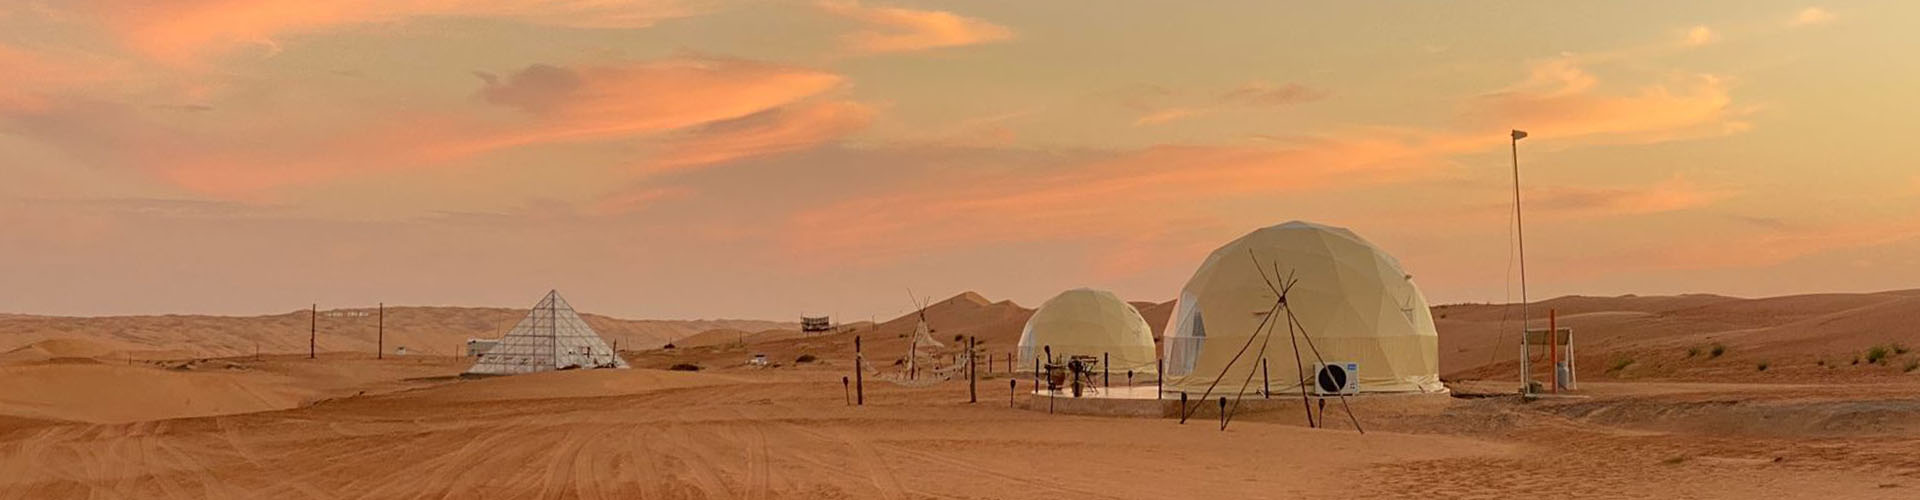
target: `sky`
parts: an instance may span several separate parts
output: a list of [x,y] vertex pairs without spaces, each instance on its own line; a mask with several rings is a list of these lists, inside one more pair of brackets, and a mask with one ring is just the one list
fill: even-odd
[[911,309],[909,294],[939,298],[971,290],[1031,307],[1070,287],[1103,287],[1133,300],[1170,301],[1208,252],[1249,231],[1295,219],[1348,227],[1399,258],[1433,303],[1516,301],[1509,129],[1518,129],[1529,296],[1700,293],[1757,296],[1920,287],[1920,156],[1910,148],[1920,110],[1919,3],[1894,1],[1300,2],[530,0],[24,0],[0,5],[0,311],[68,315],[186,313],[255,314],[372,304],[526,306],[556,288],[581,310],[640,318],[888,318]]

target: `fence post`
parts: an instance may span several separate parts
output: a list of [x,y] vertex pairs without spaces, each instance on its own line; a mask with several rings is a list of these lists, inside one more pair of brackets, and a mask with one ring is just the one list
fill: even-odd
[[856,351],[854,371],[856,401],[856,405],[864,406],[864,395],[863,378],[862,373],[864,362],[861,345],[861,337],[856,335],[854,342]]

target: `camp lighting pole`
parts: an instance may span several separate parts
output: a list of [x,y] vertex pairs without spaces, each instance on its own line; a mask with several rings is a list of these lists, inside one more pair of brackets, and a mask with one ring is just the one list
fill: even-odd
[[1520,391],[1524,395],[1531,395],[1530,374],[1528,370],[1528,357],[1530,353],[1528,334],[1528,301],[1527,297],[1524,246],[1524,226],[1522,221],[1520,180],[1517,156],[1517,141],[1527,137],[1527,132],[1519,130],[1512,130],[1510,144],[1514,184],[1514,214],[1519,263],[1522,313],[1520,343],[1522,348],[1519,362],[1522,386]]

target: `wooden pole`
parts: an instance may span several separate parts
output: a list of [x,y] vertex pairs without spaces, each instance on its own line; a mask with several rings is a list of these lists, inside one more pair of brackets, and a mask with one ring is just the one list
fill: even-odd
[[317,348],[317,303],[311,305],[310,314],[310,352],[309,359],[315,359]]
[[376,359],[383,359],[384,353],[384,303],[380,302],[378,308],[378,337],[376,351],[377,349]]
[[856,336],[854,341],[856,352],[854,367],[854,373],[856,405],[864,405],[864,393],[862,372],[864,360],[862,353],[861,342],[860,336]]
[[1219,404],[1219,408],[1221,423],[1221,430],[1224,431],[1227,424],[1227,399],[1224,395],[1218,398]]
[[969,335],[967,352],[968,360],[968,364],[967,369],[969,377],[969,403],[977,403],[977,375],[975,355],[976,338]]
[[843,393],[845,400],[847,406],[852,406],[853,404],[850,383],[849,378],[845,376],[842,377],[843,387]]
[[1010,386],[1010,392],[1009,407],[1011,408],[1015,407],[1015,405],[1017,394],[1017,385],[1018,381],[1017,378],[1009,378]]
[[1164,388],[1163,386],[1164,374],[1164,360],[1157,358],[1156,361],[1156,400],[1161,399]]
[[1180,394],[1181,412],[1180,410],[1181,417],[1179,423],[1184,424],[1188,417],[1187,404],[1188,406],[1188,394],[1183,391]]
[[1104,389],[1110,386],[1110,353],[1103,352],[1103,361],[1102,365],[1103,369],[1103,381],[1102,388]]
[[1270,383],[1268,375],[1268,358],[1263,357],[1261,360],[1261,366],[1263,382],[1263,397],[1267,399],[1271,399]]

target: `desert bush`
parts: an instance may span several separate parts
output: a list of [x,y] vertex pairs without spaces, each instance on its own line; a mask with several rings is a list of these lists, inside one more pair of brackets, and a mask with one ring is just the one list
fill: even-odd
[[1888,347],[1882,346],[1873,346],[1866,351],[1866,361],[1871,364],[1880,364],[1887,359],[1891,351]]
[[1909,348],[1901,343],[1894,343],[1890,345],[1890,347],[1895,355],[1903,355],[1909,352]]
[[1699,346],[1694,346],[1688,348],[1686,352],[1686,358],[1693,358],[1699,355],[1701,350]]
[[1709,352],[1710,356],[1709,357],[1710,359],[1719,357],[1726,353],[1727,348],[1723,345],[1717,343],[1712,345]]
[[1860,356],[1858,355],[1857,355],[1852,358],[1851,364],[1856,366],[1860,364],[1861,360]]
[[1915,370],[1920,368],[1920,360],[1909,360],[1903,368],[1903,373],[1916,371]]
[[1762,372],[1766,371],[1770,367],[1770,363],[1766,361],[1762,361],[1756,364],[1756,370]]
[[669,369],[673,371],[698,371],[702,369],[700,366],[688,363],[679,363],[671,366]]
[[817,360],[817,356],[810,354],[800,354],[795,360],[796,363],[808,363],[813,362]]
[[1633,364],[1635,361],[1630,358],[1619,358],[1612,362],[1608,370],[1610,372],[1618,372]]

